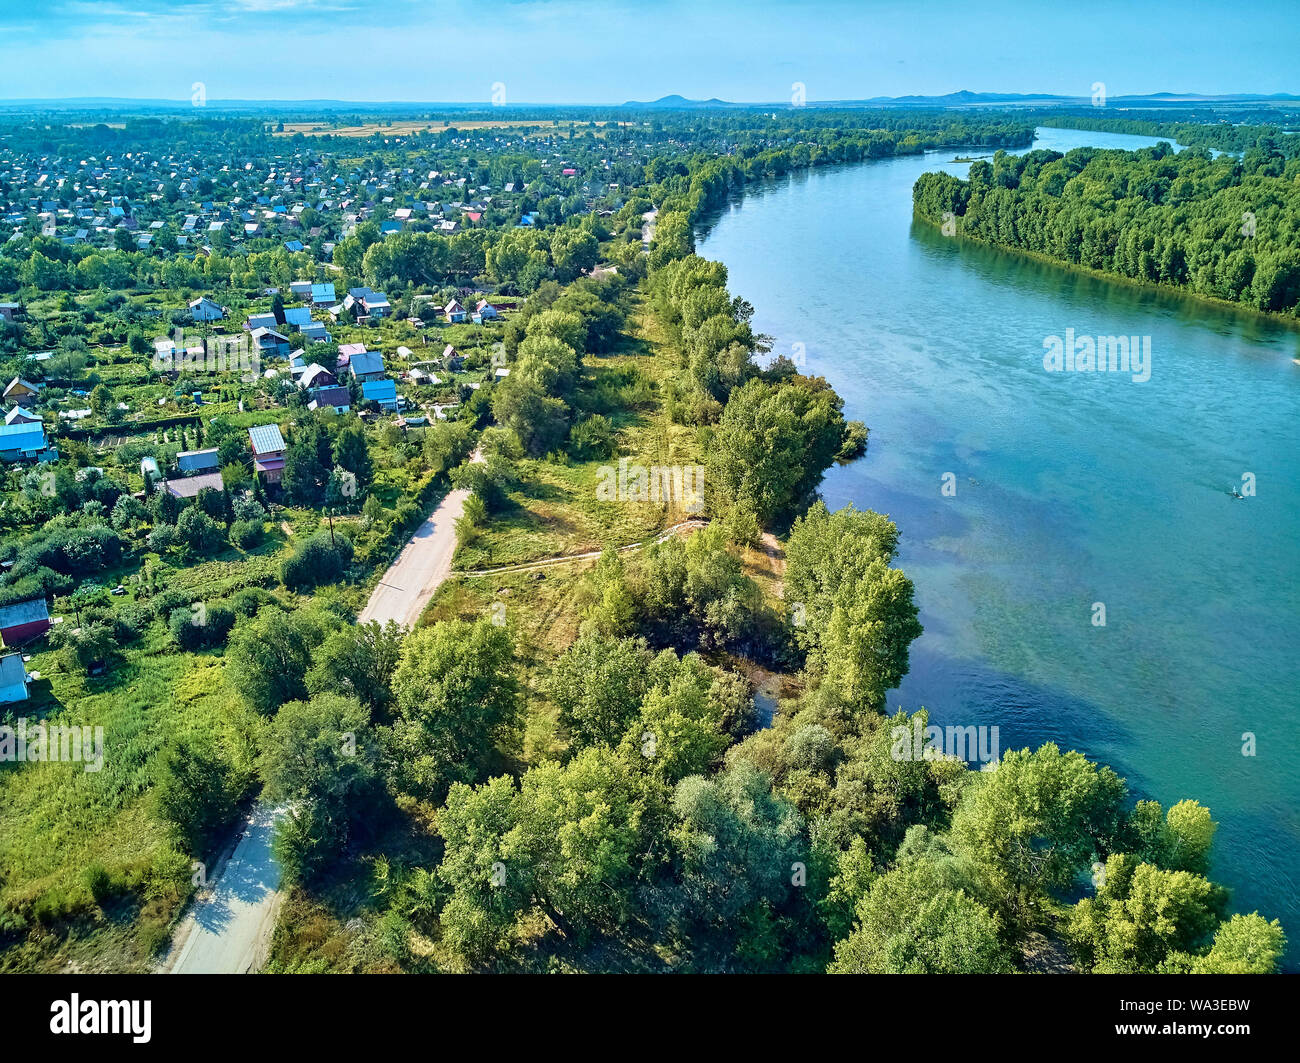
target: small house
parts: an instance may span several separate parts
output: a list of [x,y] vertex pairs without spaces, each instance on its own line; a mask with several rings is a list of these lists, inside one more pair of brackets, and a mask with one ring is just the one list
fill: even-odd
[[43,422],[17,421],[0,426],[0,460],[10,461],[23,460],[42,460],[49,452]]
[[301,327],[300,331],[303,337],[313,343],[328,343],[331,339],[331,335],[322,322],[311,321]]
[[377,380],[368,380],[362,384],[362,396],[364,400],[377,402],[384,410],[395,411],[398,407],[398,398],[396,390],[396,383],[390,379],[379,379]]
[[177,453],[176,457],[177,467],[184,474],[199,473],[217,469],[219,465],[219,452],[216,447]]
[[4,403],[13,403],[24,406],[33,404],[37,399],[40,391],[44,386],[43,384],[33,383],[16,376],[3,391],[3,399]]
[[204,472],[196,475],[165,480],[162,486],[170,494],[176,498],[186,500],[196,498],[201,491],[207,489],[218,491],[224,490],[224,483],[220,472]]
[[249,315],[244,327],[248,332],[253,332],[260,328],[274,329],[278,327],[279,323],[274,313],[267,312],[257,314]]
[[332,409],[336,413],[341,415],[349,412],[351,404],[351,395],[348,388],[340,386],[326,386],[315,390],[312,398],[307,405],[310,410]]
[[41,636],[52,627],[45,598],[41,596],[10,603],[0,607],[0,636],[6,646],[16,646]]
[[0,656],[0,704],[9,704],[25,700],[29,697],[28,688],[28,676],[21,655],[17,653]]
[[255,349],[262,355],[280,358],[287,358],[290,351],[290,342],[286,336],[270,328],[260,327],[252,331],[252,338]]
[[286,444],[277,424],[253,426],[248,429],[254,461],[254,468],[268,483],[275,484],[279,483],[285,462]]
[[338,385],[338,381],[334,373],[318,363],[312,363],[303,370],[298,380],[298,386],[306,390],[311,390],[323,387],[333,387]]
[[7,425],[18,423],[27,424],[38,424],[42,423],[42,418],[38,415],[32,413],[21,406],[15,405],[5,414],[4,423]]
[[205,296],[194,300],[188,304],[191,318],[196,322],[208,322],[222,320],[225,315],[224,308],[213,300]]
[[385,371],[383,356],[379,351],[364,351],[359,354],[353,354],[349,361],[349,372],[352,377],[362,383],[382,379]]

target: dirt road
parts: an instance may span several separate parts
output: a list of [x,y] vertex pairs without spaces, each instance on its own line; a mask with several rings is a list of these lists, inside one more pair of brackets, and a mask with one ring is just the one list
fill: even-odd
[[[359,623],[394,621],[408,628],[413,627],[438,586],[448,578],[456,545],[455,522],[463,513],[468,491],[453,488],[431,515],[420,526],[391,566],[384,573],[359,617]],[[482,454],[475,450],[471,462],[484,462]]]
[[182,924],[165,968],[172,973],[233,974],[256,972],[264,965],[279,906],[279,869],[270,851],[277,810],[260,805],[248,820],[230,858],[219,871],[208,892],[197,901]]

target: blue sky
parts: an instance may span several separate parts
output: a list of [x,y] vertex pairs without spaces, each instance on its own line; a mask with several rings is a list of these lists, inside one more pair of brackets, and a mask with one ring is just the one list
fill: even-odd
[[204,83],[208,98],[487,101],[496,82],[505,85],[505,103],[614,103],[678,93],[691,97],[765,102],[789,99],[794,82],[805,84],[808,101],[974,90],[1090,95],[1093,82],[1104,82],[1109,96],[1159,91],[1300,93],[1300,4],[1295,0],[1251,0],[1214,4],[1188,0],[1089,0],[1085,3],[919,0],[817,0],[781,3],[758,0],[603,2],[595,0],[479,0],[455,3],[419,0],[0,0],[0,98],[117,96],[189,99],[194,82]]

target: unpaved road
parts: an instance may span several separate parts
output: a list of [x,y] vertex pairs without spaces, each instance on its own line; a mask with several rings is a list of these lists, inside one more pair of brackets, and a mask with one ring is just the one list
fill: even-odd
[[[358,623],[395,621],[404,627],[412,628],[439,585],[450,576],[452,559],[456,545],[455,522],[462,514],[469,491],[454,488],[417,530],[398,557],[382,576],[358,619]],[[472,462],[484,462],[484,456],[477,449],[471,457]]]
[[280,810],[258,805],[247,822],[233,852],[205,895],[194,904],[177,934],[175,947],[164,968],[174,974],[237,974],[255,972],[264,964],[279,905],[279,869],[270,852],[274,826]]
[[[246,973],[259,971],[265,962],[281,898],[278,891],[280,874],[271,852],[274,823],[281,811],[259,806],[243,826],[243,832],[229,860],[216,873],[207,893],[195,903],[178,931],[172,952],[162,968],[173,973]],[[462,515],[468,491],[452,490],[418,529],[375,588],[358,622],[393,620],[411,629],[439,585],[449,576],[456,543],[454,522]],[[477,449],[470,459],[475,463],[486,460]]]

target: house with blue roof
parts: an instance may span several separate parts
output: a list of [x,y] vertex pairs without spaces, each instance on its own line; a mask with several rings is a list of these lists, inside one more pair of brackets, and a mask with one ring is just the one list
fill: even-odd
[[0,705],[26,700],[29,696],[28,689],[28,676],[20,654],[14,653],[0,657]]
[[312,283],[310,297],[313,304],[318,306],[325,305],[334,305],[337,301],[334,284],[330,282],[323,283]]
[[379,380],[384,376],[385,368],[382,352],[376,351],[365,351],[360,353],[351,354],[349,361],[349,374],[360,383]]
[[384,410],[395,411],[398,407],[398,398],[396,388],[396,382],[390,379],[365,381],[361,386],[363,400],[376,401]]
[[57,452],[49,449],[45,434],[43,422],[17,421],[0,426],[0,460],[10,461],[25,460],[52,460],[57,458]]

